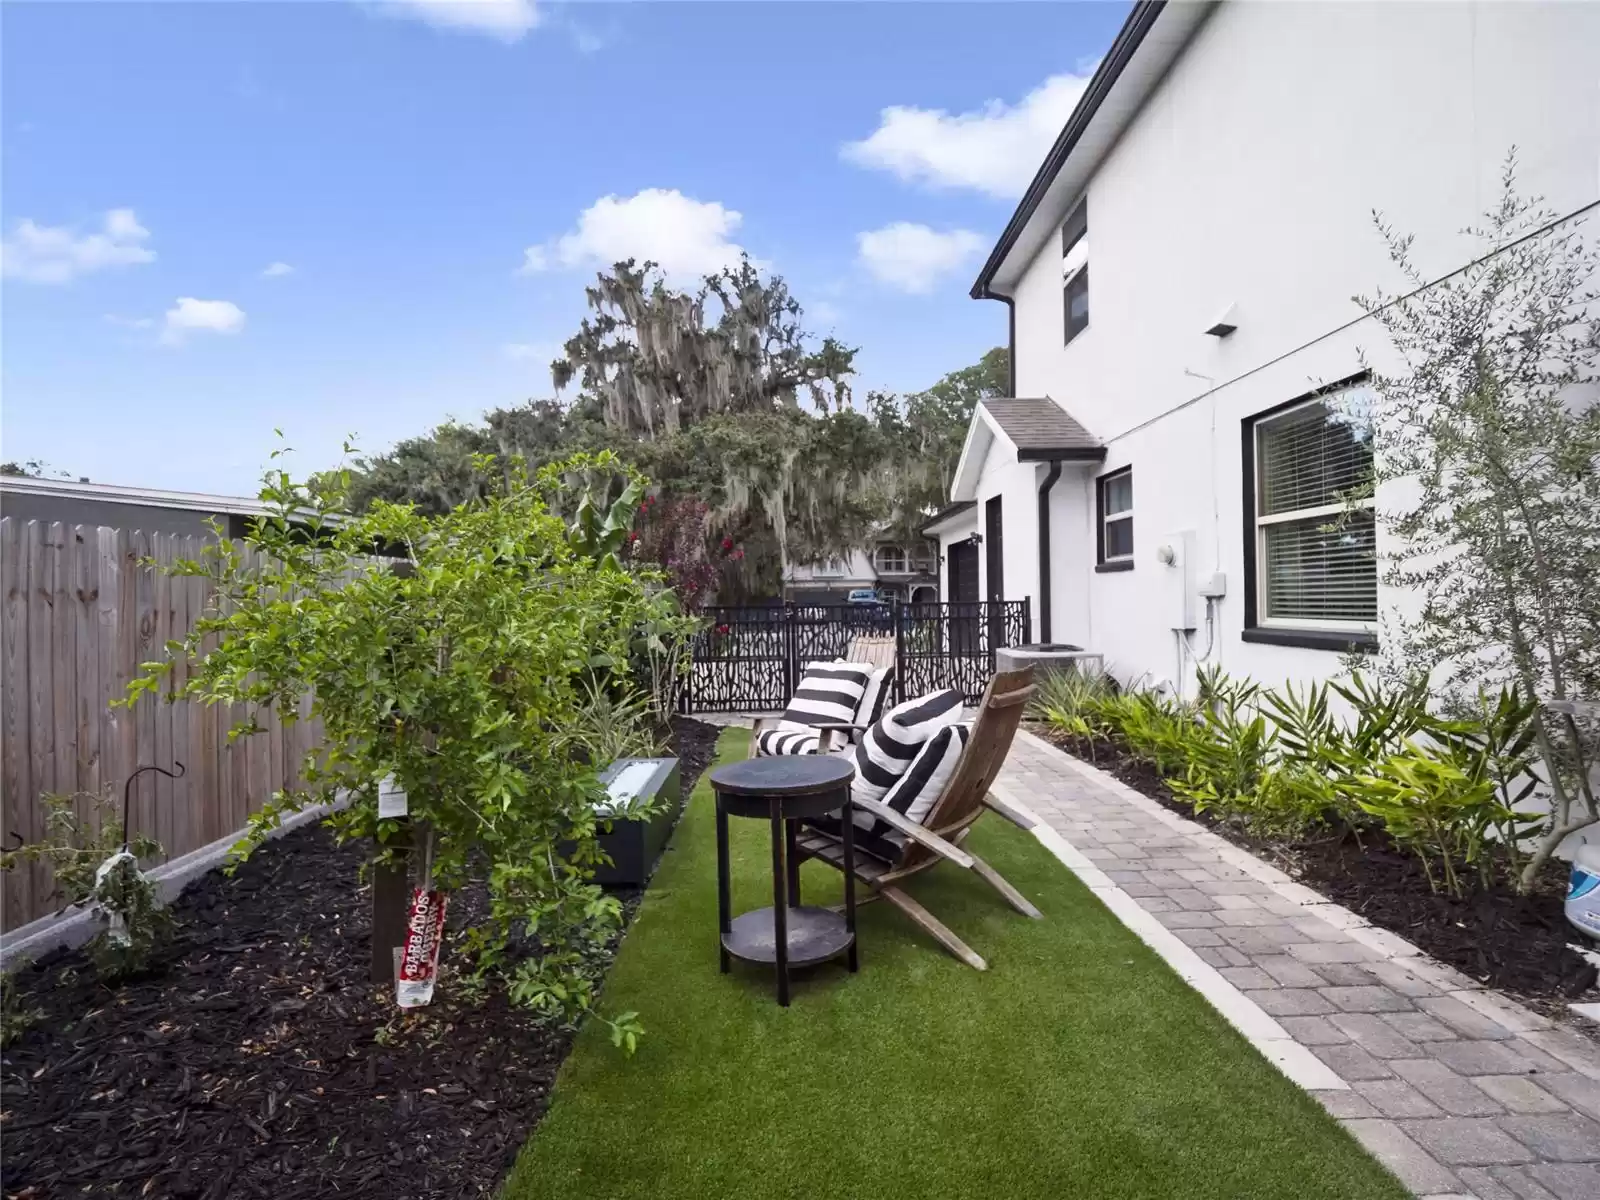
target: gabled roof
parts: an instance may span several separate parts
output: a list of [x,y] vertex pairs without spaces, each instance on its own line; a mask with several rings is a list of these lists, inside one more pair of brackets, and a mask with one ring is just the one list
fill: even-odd
[[953,503],[943,508],[931,516],[919,526],[918,532],[926,536],[937,526],[944,522],[976,508],[976,502],[971,500]]
[[975,299],[1010,298],[1023,269],[1056,230],[1087,187],[1090,177],[1216,4],[1218,0],[1137,0],[985,263],[969,294]]
[[951,488],[951,501],[974,501],[978,477],[992,445],[998,441],[1016,462],[1049,461],[1102,461],[1106,448],[1079,422],[1049,398],[992,398],[981,401],[975,408]]
[[1016,448],[1018,461],[1050,461],[1066,459],[1087,459],[1098,461],[1105,457],[1105,448],[1083,425],[1052,400],[1041,398],[993,398],[980,402]]

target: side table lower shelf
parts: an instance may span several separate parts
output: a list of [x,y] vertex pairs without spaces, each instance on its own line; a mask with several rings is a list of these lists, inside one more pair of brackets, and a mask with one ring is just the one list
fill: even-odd
[[[788,964],[792,966],[810,966],[846,953],[853,948],[855,937],[843,915],[822,907],[802,906],[788,908],[786,913]],[[772,965],[778,961],[774,926],[775,908],[768,907],[747,912],[733,919],[729,929],[721,938],[722,945],[729,954],[744,961]]]

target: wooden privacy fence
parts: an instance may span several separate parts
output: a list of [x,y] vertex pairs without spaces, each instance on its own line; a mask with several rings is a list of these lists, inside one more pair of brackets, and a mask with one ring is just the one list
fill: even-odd
[[[213,587],[206,578],[174,577],[148,565],[200,557],[205,538],[0,518],[0,573],[5,605],[0,617],[0,832],[8,843],[39,840],[45,832],[42,794],[111,795],[120,804],[122,783],[137,766],[185,764],[188,772],[176,781],[150,772],[135,781],[129,827],[153,835],[173,858],[232,834],[277,790],[295,784],[305,752],[320,742],[320,728],[311,720],[283,723],[275,712],[263,718],[264,732],[228,743],[227,730],[245,717],[244,707],[165,700],[188,679],[181,662],[163,685],[163,697],[143,696],[133,709],[109,708],[110,701],[123,696],[140,663],[162,657],[165,642],[182,637],[205,608]],[[9,931],[60,906],[47,870],[36,866],[4,872],[0,926]],[[89,816],[94,803],[80,799],[79,814]]]

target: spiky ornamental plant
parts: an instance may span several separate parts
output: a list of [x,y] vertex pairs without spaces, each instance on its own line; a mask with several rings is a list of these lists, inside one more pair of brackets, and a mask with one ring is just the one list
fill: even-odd
[[1482,689],[1508,681],[1539,704],[1535,717],[1540,772],[1550,795],[1551,814],[1519,879],[1525,891],[1563,838],[1600,820],[1596,797],[1597,723],[1591,703],[1600,695],[1600,402],[1600,252],[1583,240],[1578,220],[1560,220],[1537,199],[1517,195],[1515,152],[1506,159],[1501,197],[1481,226],[1465,230],[1482,244],[1484,253],[1465,269],[1437,283],[1424,278],[1411,256],[1412,241],[1375,214],[1378,229],[1409,285],[1404,294],[1355,298],[1386,332],[1402,364],[1391,373],[1373,372],[1378,520],[1388,537],[1379,544],[1382,582],[1421,597],[1420,613],[1388,617],[1383,624],[1380,663],[1387,673],[1427,676],[1448,705],[1476,709]]

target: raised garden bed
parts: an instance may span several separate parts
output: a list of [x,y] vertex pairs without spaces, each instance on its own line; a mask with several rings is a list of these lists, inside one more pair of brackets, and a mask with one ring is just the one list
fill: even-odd
[[[1461,899],[1433,892],[1416,858],[1393,847],[1383,833],[1337,828],[1303,839],[1264,839],[1247,833],[1237,821],[1211,811],[1196,814],[1188,802],[1172,793],[1152,765],[1128,755],[1115,742],[1098,741],[1091,747],[1086,740],[1041,723],[1031,725],[1035,733],[1181,815],[1193,819],[1290,874],[1294,878],[1484,984],[1510,993],[1544,1014],[1568,1020],[1569,1001],[1597,999],[1595,969],[1566,947],[1577,938],[1561,912],[1567,884],[1567,863],[1551,862],[1540,875],[1533,895],[1518,896],[1507,881],[1486,889],[1472,886]],[[1581,1022],[1577,1025],[1592,1036],[1594,1027]]]
[[[315,826],[266,845],[229,880],[214,872],[195,883],[174,906],[178,935],[148,977],[112,988],[97,983],[81,953],[58,953],[18,971],[19,1006],[41,1011],[35,1024],[0,1056],[6,1196],[33,1200],[74,1194],[184,1198],[369,1196],[431,1198],[491,1196],[548,1104],[550,1086],[571,1045],[571,1032],[544,1027],[494,993],[480,1004],[469,1004],[447,972],[434,1005],[399,1019],[387,992],[368,983],[369,890],[356,882],[361,850],[337,845]],[[713,756],[717,729],[684,719],[675,728],[683,787],[689,789]],[[484,891],[471,887],[451,898],[450,927],[469,925],[484,909]],[[622,893],[631,917],[640,893]]]

